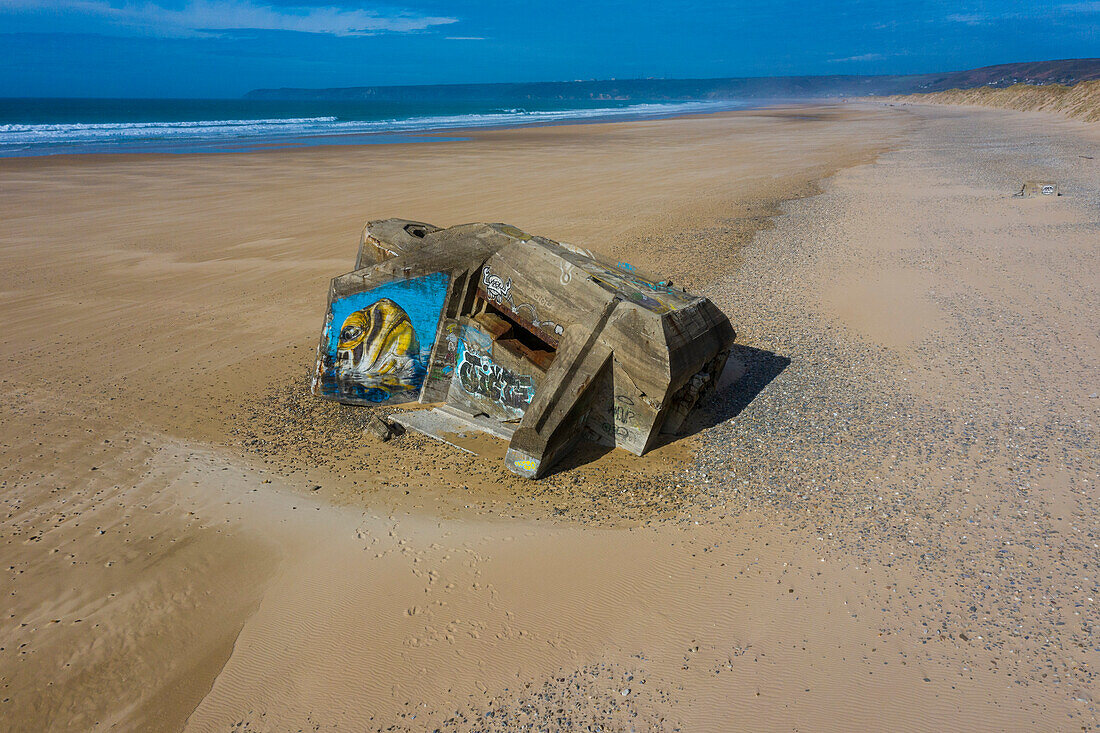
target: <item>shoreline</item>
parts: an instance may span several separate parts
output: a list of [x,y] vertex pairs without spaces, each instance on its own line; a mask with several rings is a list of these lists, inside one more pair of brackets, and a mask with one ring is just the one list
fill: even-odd
[[[460,137],[443,138],[447,135],[471,135],[476,132],[573,125],[606,124],[654,121],[766,108],[792,103],[781,100],[761,100],[760,104],[730,100],[725,100],[652,103],[653,106],[681,107],[676,111],[645,111],[640,108],[652,105],[643,103],[618,109],[635,111],[616,114],[616,108],[594,108],[607,114],[588,116],[578,114],[594,109],[540,110],[530,113],[546,115],[577,113],[575,117],[566,116],[525,122],[522,117],[506,122],[482,124],[438,124],[432,127],[370,131],[329,132],[317,131],[309,134],[273,133],[267,136],[249,136],[155,142],[149,139],[117,143],[76,143],[74,149],[54,149],[52,144],[32,143],[25,147],[10,151],[3,151],[4,144],[0,138],[0,159],[78,155],[205,155],[238,154],[300,148],[400,144],[446,140],[459,142],[468,138]],[[400,120],[360,121],[346,120],[337,124],[400,124]],[[128,124],[142,126],[153,123],[109,123],[121,126]],[[196,122],[190,124],[214,125],[217,121]],[[41,146],[42,152],[23,152]],[[165,122],[166,130],[178,124]],[[710,111],[697,109],[710,106]],[[112,147],[116,149],[94,149]]]

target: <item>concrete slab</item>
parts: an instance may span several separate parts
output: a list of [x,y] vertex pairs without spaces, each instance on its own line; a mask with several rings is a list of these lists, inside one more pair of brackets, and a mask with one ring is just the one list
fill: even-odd
[[502,423],[483,416],[475,416],[467,414],[448,405],[430,410],[412,410],[391,415],[390,419],[408,429],[417,431],[429,437],[457,448],[473,455],[477,453],[453,442],[445,436],[476,432],[483,432],[506,441],[511,440],[515,427],[507,423]]
[[413,430],[436,440],[473,455],[478,455],[473,451],[458,445],[445,437],[446,434],[460,434],[471,429],[466,423],[437,409],[427,411],[411,411],[391,415],[391,420],[409,430]]
[[445,404],[435,409],[465,424],[471,429],[475,429],[506,441],[511,441],[516,429],[516,424],[497,421],[482,415],[471,415],[448,404]]

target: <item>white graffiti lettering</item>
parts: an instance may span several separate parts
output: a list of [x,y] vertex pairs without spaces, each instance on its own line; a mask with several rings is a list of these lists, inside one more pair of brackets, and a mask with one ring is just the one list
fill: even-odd
[[501,404],[505,409],[524,411],[531,401],[535,392],[534,381],[528,376],[515,374],[494,363],[485,355],[466,350],[458,365],[458,374],[461,386],[467,393],[480,396]]
[[510,297],[512,284],[512,280],[510,278],[506,281],[497,275],[492,274],[490,267],[486,266],[483,271],[483,282],[489,299],[494,301],[499,305],[503,304],[505,299]]

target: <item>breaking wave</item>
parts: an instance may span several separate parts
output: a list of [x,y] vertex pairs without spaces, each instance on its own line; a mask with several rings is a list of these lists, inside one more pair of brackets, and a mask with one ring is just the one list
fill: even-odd
[[110,151],[111,147],[131,149],[137,146],[150,151],[166,144],[237,142],[260,143],[266,141],[284,141],[303,138],[303,144],[309,144],[307,138],[378,133],[400,133],[471,128],[502,127],[570,121],[616,119],[641,119],[734,109],[745,105],[730,101],[719,102],[645,103],[614,107],[530,111],[520,108],[498,109],[487,113],[419,116],[372,120],[351,120],[330,116],[260,119],[76,123],[0,124],[0,154],[25,154],[38,148],[43,152]]

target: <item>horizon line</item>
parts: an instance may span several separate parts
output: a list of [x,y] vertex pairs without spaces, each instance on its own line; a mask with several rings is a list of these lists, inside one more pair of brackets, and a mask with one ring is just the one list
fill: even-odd
[[501,82],[459,82],[400,84],[364,84],[358,85],[305,87],[299,86],[257,87],[235,96],[193,97],[128,97],[91,95],[87,96],[18,96],[0,95],[0,99],[8,100],[29,99],[91,99],[114,100],[239,100],[254,92],[295,90],[312,91],[444,87],[483,86],[505,86],[551,84],[574,84],[647,81],[668,81],[699,82],[750,79],[827,78],[833,77],[860,78],[900,78],[975,71],[1002,66],[1065,62],[1100,61],[1100,57],[1077,57],[1005,62],[961,69],[954,69],[896,74],[872,74],[850,73],[761,75],[703,77],[616,77],[581,79],[534,80]]

